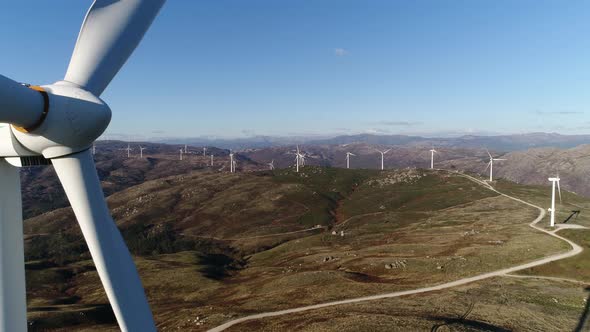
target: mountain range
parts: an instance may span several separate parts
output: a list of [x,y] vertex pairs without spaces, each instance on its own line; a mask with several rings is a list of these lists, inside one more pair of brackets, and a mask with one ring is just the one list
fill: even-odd
[[377,135],[371,134],[343,135],[330,137],[304,136],[279,137],[273,136],[255,136],[242,138],[226,139],[201,137],[193,138],[172,138],[159,140],[160,143],[173,144],[188,144],[200,146],[215,146],[220,148],[231,149],[263,148],[285,146],[298,144],[315,145],[334,145],[360,143],[379,145],[439,146],[461,148],[486,148],[506,152],[521,150],[538,147],[571,148],[583,144],[590,144],[590,135],[565,135],[554,133],[545,133],[540,132],[536,133],[485,136],[475,135],[467,135],[456,137],[430,137],[399,135]]

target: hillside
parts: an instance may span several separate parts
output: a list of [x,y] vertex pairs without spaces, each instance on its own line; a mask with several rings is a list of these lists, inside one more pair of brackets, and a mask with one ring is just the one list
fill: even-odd
[[[95,163],[106,196],[146,181],[188,173],[192,171],[207,170],[223,171],[229,169],[229,151],[216,148],[208,147],[207,156],[202,156],[202,147],[192,147],[183,158],[183,162],[179,160],[179,146],[148,143],[131,143],[131,156],[127,158],[127,143],[118,141],[98,141],[96,145]],[[67,199],[51,165],[47,167],[30,167],[22,168],[21,175],[23,194],[23,208],[25,218],[29,218],[54,209],[68,206]],[[260,168],[257,164],[242,156],[237,155],[238,171],[245,171]],[[146,148],[143,153],[144,158],[140,158],[138,149],[140,145]],[[210,154],[214,154],[214,167],[210,166]]]
[[[300,174],[285,170],[230,174],[210,171],[201,171],[153,180],[125,189],[110,196],[108,202],[136,260],[160,329],[203,330],[244,314],[434,284],[541,257],[546,253],[564,250],[563,243],[532,231],[526,224],[536,215],[536,211],[485,190],[467,179],[453,174],[410,169],[396,171],[348,170],[333,168],[305,167]],[[26,221],[27,273],[29,311],[33,329],[54,329],[63,325],[69,329],[115,329],[113,317],[70,210],[66,208],[44,214]],[[568,193],[577,199],[577,203],[590,205],[583,199]],[[515,185],[514,190],[529,188]]]

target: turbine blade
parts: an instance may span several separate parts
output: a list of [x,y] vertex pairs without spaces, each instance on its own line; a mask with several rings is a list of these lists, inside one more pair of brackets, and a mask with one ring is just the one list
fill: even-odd
[[0,296],[0,331],[27,331],[27,312],[25,282],[22,211],[21,190],[19,170],[0,158],[0,259],[0,284],[2,296]]
[[488,163],[485,169],[484,168],[484,172],[489,168],[492,162],[491,161],[489,162]]
[[562,197],[560,187],[560,181],[558,180],[559,181],[555,181],[557,182],[557,186],[559,195],[560,205],[562,202]]
[[487,148],[486,151],[488,155],[489,155],[490,159],[494,159],[493,158],[489,151],[488,150]]
[[99,97],[138,45],[166,0],[95,0],[89,10],[83,23],[64,80],[77,84]]
[[25,86],[4,76],[0,75],[0,122],[5,123],[9,123],[21,127],[28,128],[33,126],[41,119],[44,109],[44,98],[41,93]]
[[87,150],[69,156],[53,159],[52,162],[79,223],[95,265],[120,327],[124,331],[156,331],[152,315],[138,274],[131,256],[116,225],[111,216],[105,201],[91,153]]

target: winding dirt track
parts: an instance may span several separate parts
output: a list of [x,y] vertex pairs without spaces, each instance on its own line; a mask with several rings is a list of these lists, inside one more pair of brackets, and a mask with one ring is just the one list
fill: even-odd
[[230,321],[209,330],[209,332],[215,332],[222,331],[228,328],[246,321],[295,313],[339,305],[378,300],[447,289],[458,286],[498,276],[502,276],[522,270],[574,256],[582,252],[583,248],[571,241],[550,231],[544,229],[535,225],[545,217],[545,209],[525,201],[505,194],[498,191],[485,182],[471,176],[459,173],[453,173],[466,178],[483,186],[489,190],[496,192],[500,195],[535,208],[539,209],[539,215],[529,225],[530,227],[566,242],[573,248],[570,251],[563,253],[553,255],[527,263],[470,277],[464,278],[454,281],[433,286],[420,288],[412,290],[393,292],[369,296],[329,302],[289,309],[262,313],[247,316]]

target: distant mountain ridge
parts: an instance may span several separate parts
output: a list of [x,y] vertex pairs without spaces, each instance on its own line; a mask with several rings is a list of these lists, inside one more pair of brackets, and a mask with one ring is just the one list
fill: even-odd
[[436,146],[460,148],[479,148],[507,152],[517,151],[543,147],[572,148],[584,144],[590,144],[590,135],[565,135],[554,133],[546,133],[539,132],[533,133],[489,136],[469,135],[457,137],[428,137],[405,135],[383,135],[367,134],[345,135],[324,138],[299,136],[287,137],[259,136],[231,139],[207,138],[175,138],[161,140],[160,143],[177,144],[187,144],[203,146],[214,146],[227,149],[238,149],[278,147],[298,144],[315,145],[338,145],[360,143],[375,145],[429,146]]

